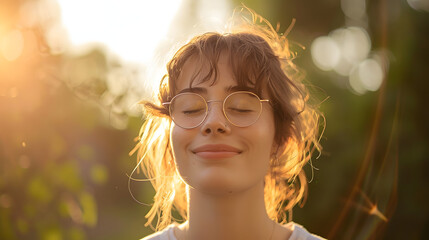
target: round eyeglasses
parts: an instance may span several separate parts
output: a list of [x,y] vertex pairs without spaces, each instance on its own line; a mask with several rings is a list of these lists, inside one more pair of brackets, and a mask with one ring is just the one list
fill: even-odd
[[223,113],[227,120],[233,125],[239,127],[246,127],[255,123],[260,117],[262,110],[262,102],[269,102],[269,100],[262,100],[254,93],[246,91],[238,91],[230,94],[222,101],[216,100],[212,100],[206,101],[200,94],[189,92],[181,93],[172,98],[171,102],[166,102],[162,105],[169,105],[169,110],[170,116],[176,125],[186,129],[191,129],[197,127],[204,122],[208,114],[209,108],[207,103],[218,102],[223,102]]

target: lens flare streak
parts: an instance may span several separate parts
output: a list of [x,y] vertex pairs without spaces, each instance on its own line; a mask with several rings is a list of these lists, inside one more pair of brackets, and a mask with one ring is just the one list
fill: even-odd
[[353,202],[352,205],[362,210],[370,215],[373,215],[379,218],[385,222],[388,222],[388,220],[386,216],[380,211],[377,204],[373,203],[365,193],[361,190],[359,190],[360,193],[364,200],[365,200],[366,206],[358,204]]

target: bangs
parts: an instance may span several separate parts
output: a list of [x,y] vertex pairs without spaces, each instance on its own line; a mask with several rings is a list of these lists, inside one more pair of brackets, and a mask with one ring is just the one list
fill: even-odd
[[[232,18],[232,34],[206,33],[195,37],[177,51],[167,65],[167,73],[162,77],[159,87],[159,92],[154,102],[142,101],[146,117],[140,132],[136,149],[138,149],[136,170],[140,166],[156,190],[154,203],[146,217],[148,221],[147,225],[156,220],[158,230],[167,227],[171,222],[174,208],[184,220],[188,220],[188,212],[189,200],[187,192],[188,188],[179,174],[175,162],[170,135],[172,119],[168,102],[177,94],[178,86],[193,88],[202,83],[213,87],[223,73],[218,70],[223,68],[224,61],[229,69],[228,77],[232,77],[239,90],[252,91],[262,99],[269,99],[270,111],[274,118],[276,152],[270,156],[270,169],[264,179],[264,198],[269,218],[282,223],[292,220],[292,208],[300,202],[302,206],[307,194],[307,182],[303,166],[310,161],[314,150],[321,150],[319,129],[324,129],[326,123],[320,126],[319,117],[323,117],[318,110],[319,105],[313,101],[304,82],[305,74],[291,61],[296,57],[290,51],[287,35],[291,27],[283,34],[279,35],[267,20],[246,8],[242,13],[250,12],[250,18],[245,17],[236,23]],[[181,74],[187,79],[181,84]],[[190,67],[194,72],[183,71]],[[288,218],[285,211],[289,212]]]
[[254,93],[261,97],[264,85],[265,87],[270,76],[269,67],[275,56],[267,42],[261,37],[245,33],[239,33],[224,35],[216,33],[208,33],[194,39],[187,45],[182,48],[168,67],[169,75],[170,97],[173,97],[177,91],[177,81],[183,68],[189,60],[194,59],[198,64],[197,68],[189,82],[189,89],[195,85],[208,82],[211,87],[218,81],[218,63],[220,58],[225,56],[228,64],[230,67],[235,81],[239,88],[248,89],[252,89]]

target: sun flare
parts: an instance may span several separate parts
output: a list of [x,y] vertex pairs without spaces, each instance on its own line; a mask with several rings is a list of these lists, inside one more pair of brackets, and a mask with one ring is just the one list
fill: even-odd
[[180,6],[182,1],[178,0],[140,1],[129,0],[117,1],[109,1],[95,0],[91,1],[77,0],[72,1],[58,0],[61,11],[63,23],[68,31],[71,43],[75,46],[78,46],[89,43],[101,43],[107,46],[111,50],[125,60],[142,63],[149,61],[157,44],[166,34],[174,17]]

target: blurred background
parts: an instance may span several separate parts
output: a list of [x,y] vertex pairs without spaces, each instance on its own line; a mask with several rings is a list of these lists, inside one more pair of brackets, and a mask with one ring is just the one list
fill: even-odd
[[[141,205],[133,199],[128,188],[129,176],[136,164],[135,156],[128,156],[144,118],[137,101],[151,96],[164,72],[167,60],[177,48],[193,35],[207,31],[221,31],[234,8],[242,3],[266,18],[283,33],[296,20],[295,25],[287,37],[294,43],[292,50],[297,53],[296,64],[305,70],[307,77],[326,117],[326,128],[321,142],[324,148],[320,157],[313,160],[314,174],[310,166],[305,166],[311,180],[307,202],[303,208],[295,207],[293,219],[312,232],[330,239],[424,239],[429,233],[429,204],[428,114],[426,108],[429,84],[426,69],[429,64],[429,0],[323,0],[319,1],[263,0],[199,0],[120,1],[82,0],[0,0],[0,239],[10,240],[15,239],[77,240],[86,239],[139,239],[153,231],[143,225],[154,191],[147,182],[130,181],[130,189],[136,199],[148,205]],[[141,174],[132,177],[144,178]]]

